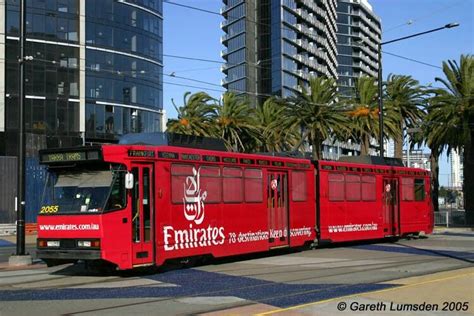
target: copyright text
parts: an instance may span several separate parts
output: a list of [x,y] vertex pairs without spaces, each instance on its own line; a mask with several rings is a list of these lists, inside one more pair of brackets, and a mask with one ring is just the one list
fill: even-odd
[[469,311],[469,302],[443,302],[440,304],[426,303],[428,302],[418,303],[412,303],[408,304],[404,303],[388,302],[366,303],[352,302],[348,303],[344,302],[339,302],[337,305],[337,309],[340,311],[345,311],[345,310],[358,312],[367,311],[409,312],[424,311]]

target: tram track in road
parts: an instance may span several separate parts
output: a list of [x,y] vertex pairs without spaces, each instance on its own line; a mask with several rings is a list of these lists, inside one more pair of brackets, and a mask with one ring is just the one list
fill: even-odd
[[[299,266],[292,270],[287,269],[295,266],[290,264],[286,265],[279,265],[276,267],[281,268],[281,271],[274,271],[263,273],[256,273],[240,275],[241,274],[233,274],[231,275],[246,277],[258,277],[292,273],[295,272],[303,272],[320,271],[324,269],[324,271],[342,269],[349,269],[372,266],[382,266],[375,270],[382,270],[388,268],[396,267],[400,266],[400,262],[393,262],[393,264],[381,263],[363,263],[358,265],[354,265],[331,267],[331,264],[338,264],[345,261],[334,261],[319,263],[308,263],[308,265],[318,265],[318,267],[303,268]],[[416,264],[426,262],[426,258],[420,258],[407,261],[402,261],[403,265]],[[245,268],[243,269],[235,269],[217,270],[209,271],[216,273],[226,273],[237,272],[240,270],[250,270]],[[380,261],[398,258],[401,256],[390,256],[392,257],[376,258],[369,258],[363,260],[380,260]],[[448,260],[456,260],[448,257],[441,257],[434,260],[438,262]],[[344,275],[340,273],[336,273],[332,274],[325,274],[324,277],[330,277]],[[344,274],[349,274],[365,272],[370,270],[365,270],[351,271]],[[263,267],[249,268],[252,269],[268,269],[271,264],[268,265]],[[303,279],[294,281],[303,281]],[[347,262],[351,262],[348,259]],[[272,266],[273,269],[276,266]]]
[[[92,285],[100,283],[111,283],[125,280],[123,276],[118,276],[106,280],[100,279],[95,282],[87,282],[68,284],[61,286],[56,285],[52,286],[45,286],[34,288],[35,287],[27,288],[31,290],[53,289],[61,289],[74,287],[88,285]],[[26,289],[20,286],[23,285],[38,283],[42,283],[50,281],[58,281],[71,278],[72,277],[92,277],[94,276],[101,277],[96,275],[78,274],[77,275],[72,274],[48,279],[34,280],[22,282],[8,283],[1,286],[1,289],[15,284],[17,289]],[[321,268],[302,269],[300,268],[293,271],[284,271],[267,273],[267,275],[272,275],[281,273],[304,272],[309,272],[315,270],[321,270]],[[248,274],[246,275],[233,275],[237,277],[255,278],[266,274]],[[375,264],[364,264],[342,268],[349,268],[364,267],[376,265],[380,265],[380,263]],[[47,272],[43,273],[22,275],[22,276],[30,276],[47,275],[52,273]],[[330,269],[342,269],[339,267],[324,267],[325,270]],[[290,282],[297,282],[307,280],[306,278],[304,279],[291,280]],[[143,277],[136,276],[129,278],[135,280],[143,278]],[[207,271],[205,272],[225,274],[222,272],[218,271]],[[409,261],[410,264],[419,262],[420,260],[415,260]],[[140,285],[140,287],[151,287],[156,285]],[[329,277],[342,274],[333,274],[331,275],[325,275],[325,277]],[[359,272],[366,272],[367,270],[356,271]],[[394,265],[389,266],[384,266],[389,268]],[[238,288],[242,290],[246,288]],[[354,271],[350,272],[354,274]],[[12,278],[17,276],[11,276]],[[284,266],[289,267],[290,265]]]
[[[281,293],[277,295],[264,296],[254,300],[248,300],[232,304],[224,308],[220,308],[196,311],[192,314],[218,311],[230,308],[240,307],[257,303],[261,303],[276,306],[272,301],[277,301],[283,299],[297,298],[303,296],[317,296],[321,294],[320,299],[335,298],[344,296],[348,293],[353,294],[359,294],[387,288],[395,288],[402,285],[388,284],[384,287],[380,288],[380,283],[387,282],[399,279],[398,277],[394,279],[390,278],[384,279],[379,281],[362,284],[340,284],[332,286],[328,284],[322,288],[311,290],[288,293]],[[92,309],[72,312],[66,315],[77,315],[87,313],[91,313],[124,308],[149,304],[162,303],[176,301],[187,298],[197,297],[218,296],[218,294],[226,294],[230,290],[224,289],[222,290],[203,292],[190,295],[155,299],[142,302],[136,302],[128,304],[123,304],[97,309]],[[276,285],[272,282],[264,284],[235,288],[232,290],[241,292],[245,290],[250,290],[265,287],[271,287]],[[465,266],[458,266],[443,270],[439,270],[436,272],[450,271],[465,268]],[[350,291],[356,286],[361,287],[360,291]],[[422,274],[410,275],[410,277],[426,274]],[[331,294],[331,292],[338,292],[341,294]],[[287,306],[298,305],[296,304],[291,304]],[[310,301],[314,301],[313,297]],[[297,280],[293,280],[295,283]]]
[[[203,271],[222,274],[234,272],[233,276],[239,277],[256,278],[268,276],[275,276],[280,274],[299,273],[309,273],[312,271],[320,271],[323,269],[326,271],[335,271],[339,269],[357,269],[363,267],[372,267],[372,268],[346,272],[347,273],[339,273],[325,274],[322,278],[328,278],[338,276],[342,276],[357,273],[363,273],[367,272],[393,268],[394,267],[401,267],[400,262],[393,262],[393,264],[379,263],[363,263],[358,265],[354,265],[331,267],[331,264],[338,264],[345,261],[337,260],[333,261],[318,263],[308,263],[308,265],[317,265],[317,267],[303,268],[299,266],[294,269],[289,270],[287,269],[296,266],[291,264],[275,266],[282,271],[274,271],[263,273],[253,273],[241,275],[234,273],[239,271],[253,269],[268,269],[268,265],[264,267],[260,267],[237,269],[225,269],[208,271],[203,269]],[[81,270],[81,273],[75,274],[68,272],[69,274],[62,277],[53,277],[50,279],[44,279],[21,282],[15,282],[2,284],[1,288],[5,289],[13,285],[17,288],[22,289],[21,285],[40,283],[44,283],[50,281],[59,281],[73,277],[92,277],[97,275],[84,274]],[[104,279],[90,282],[82,282],[71,284],[66,284],[62,286],[54,285],[55,286],[28,287],[28,289],[57,289],[98,284],[99,283],[110,283],[124,280],[124,276],[118,276],[110,275],[111,279],[103,280]],[[388,260],[399,259],[399,256],[391,256],[387,257],[372,257],[361,259],[366,261],[375,260]],[[426,262],[425,258],[421,259],[416,259],[407,261],[403,261],[403,266]],[[285,283],[290,283],[306,281],[317,278],[317,276],[309,278],[302,278],[293,280],[283,281]],[[49,272],[39,273],[22,275],[22,277],[43,275],[52,274]],[[448,260],[456,260],[448,257],[436,258],[437,262]],[[154,286],[152,285],[141,285],[141,287]],[[5,276],[13,279],[16,276]],[[132,279],[141,279],[137,276]],[[57,274],[52,275],[57,276]]]
[[[272,265],[271,263],[265,264],[256,264],[245,260],[244,264],[253,264],[259,266],[241,268],[235,269],[234,268],[228,269],[227,268],[215,270],[209,272],[222,273],[232,273],[232,272],[236,273],[239,271],[248,270],[246,271],[253,270],[267,270],[269,265],[273,268],[277,267],[283,269],[297,266],[294,264],[284,264]],[[350,262],[350,259],[337,259],[333,261],[317,262],[309,262],[303,265],[323,265],[327,264],[328,266],[323,267],[326,269],[341,268],[343,267],[335,267],[331,268],[330,265],[333,264],[339,264],[345,262]],[[367,261],[374,260],[385,261],[383,260],[389,261],[395,259],[399,259],[401,256],[390,256],[388,257],[382,257],[384,258],[376,257],[371,257],[362,259],[358,259],[355,261],[363,260]],[[262,275],[259,273],[250,274],[245,276],[255,276]],[[296,271],[301,271],[300,265],[298,267]],[[358,266],[366,266],[370,264],[362,264]],[[383,263],[376,263],[379,264],[385,264]],[[344,268],[352,267],[348,266]],[[283,270],[287,272],[289,270]]]
[[[312,300],[325,299],[329,297],[337,297],[345,295],[349,293],[360,293],[380,289],[380,283],[394,280],[400,277],[394,278],[386,278],[372,282],[356,284],[326,284],[319,288],[297,291],[291,293],[285,292],[279,292],[274,295],[263,295],[269,289],[274,288],[277,283],[269,281],[261,281],[264,283],[248,286],[233,287],[230,291],[228,288],[211,291],[207,291],[191,293],[187,295],[180,295],[168,297],[161,297],[156,299],[133,303],[116,305],[104,308],[84,310],[67,313],[70,315],[111,310],[146,304],[162,303],[176,301],[186,298],[213,296],[236,296],[242,298],[234,293],[254,293],[258,292],[263,294],[257,297],[243,297],[247,301],[254,301],[274,305],[285,298],[289,301],[294,300],[298,302],[305,301],[305,297],[309,297]],[[403,266],[419,263],[423,260],[410,260],[410,261],[387,266],[384,268],[397,267],[403,268]],[[312,276],[311,278],[295,279],[285,282],[285,284],[289,283],[300,282],[305,280],[314,279]],[[366,272],[379,270],[383,268],[369,268],[361,271]],[[451,267],[445,270],[452,270],[466,266],[461,265]],[[232,304],[227,308],[245,305],[241,303]],[[427,273],[419,273],[417,274],[410,274],[410,276],[423,275]],[[443,258],[436,261],[450,260],[448,258]],[[334,274],[331,276],[341,276],[345,274]],[[237,278],[250,278],[246,276],[236,277]],[[138,287],[145,288],[151,286],[149,285]],[[387,287],[397,285],[384,285]],[[359,287],[356,291],[353,287]],[[228,287],[232,287],[230,283]]]
[[[61,276],[59,271],[46,271],[42,273],[22,274],[20,277],[36,276],[45,276],[49,275],[52,277],[48,279],[31,280],[22,282],[16,282],[8,283],[0,285],[0,290],[3,290],[15,284],[15,290],[23,290],[21,289],[35,290],[66,288],[73,286],[79,286],[98,283],[102,283],[113,282],[119,280],[123,280],[123,276],[113,276],[112,275],[113,279],[104,280],[103,278],[98,280],[97,282],[84,282],[80,283],[68,284],[61,286],[56,285],[52,286],[33,287],[23,288],[20,286],[25,285],[39,283],[44,283],[50,281],[59,281],[72,278],[70,277],[95,277],[93,276],[102,277],[98,275],[86,274],[82,272],[77,274],[68,273]],[[18,275],[11,276],[5,276],[8,278],[12,278],[19,277]],[[70,266],[64,268],[67,270]]]

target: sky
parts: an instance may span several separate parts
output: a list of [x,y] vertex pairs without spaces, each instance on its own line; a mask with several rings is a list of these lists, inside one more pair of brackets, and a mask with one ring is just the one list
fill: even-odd
[[[443,76],[441,68],[443,60],[459,60],[461,54],[474,54],[474,0],[368,0],[376,14],[381,18],[383,42],[440,27],[456,21],[460,26],[435,32],[383,46],[382,64],[384,79],[389,73],[410,75],[424,85],[440,86],[434,79]],[[219,38],[224,34],[219,27],[223,19],[220,15],[185,8],[164,2],[164,108],[169,119],[177,116],[172,101],[178,106],[183,105],[183,97],[186,92],[204,91],[217,98],[221,95],[223,90],[220,84],[224,76],[220,69],[222,60],[220,53],[223,48]],[[219,0],[169,0],[175,3],[191,6],[218,13],[223,6],[223,2]],[[450,171],[447,158],[445,154],[440,158],[440,185],[447,185]],[[194,57],[215,62],[203,62],[171,57],[172,56]],[[394,54],[426,63],[430,66],[389,55]],[[184,77],[195,80],[186,80],[178,77]]]

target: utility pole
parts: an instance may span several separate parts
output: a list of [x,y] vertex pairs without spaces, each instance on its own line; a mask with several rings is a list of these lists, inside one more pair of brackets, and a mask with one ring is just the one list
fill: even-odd
[[26,31],[26,5],[25,0],[20,0],[20,38],[19,42],[20,48],[20,55],[18,60],[19,64],[19,125],[18,142],[19,146],[17,162],[18,179],[16,205],[17,217],[17,223],[16,254],[11,256],[9,259],[9,265],[14,266],[20,266],[29,265],[32,263],[32,259],[30,255],[25,253],[25,169],[25,108],[25,87],[24,83],[25,69],[24,64],[27,59],[25,55]]

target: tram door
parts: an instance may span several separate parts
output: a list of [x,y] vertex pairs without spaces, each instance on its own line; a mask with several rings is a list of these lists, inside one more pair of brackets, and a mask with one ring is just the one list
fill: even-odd
[[134,185],[132,191],[132,203],[131,207],[132,213],[131,227],[132,233],[132,262],[134,266],[145,265],[154,263],[154,249],[153,245],[154,235],[154,224],[153,177],[153,164],[135,164],[131,166],[134,177]]
[[288,203],[288,187],[287,172],[273,172],[269,171],[267,179],[267,196],[268,220],[270,236],[269,243],[270,241],[270,248],[287,246],[289,243],[289,234],[288,230],[289,226],[288,224],[289,220]]
[[384,232],[385,236],[393,236],[399,234],[399,198],[398,179],[388,178],[384,178],[383,181],[384,190],[383,195],[383,208],[384,228]]

